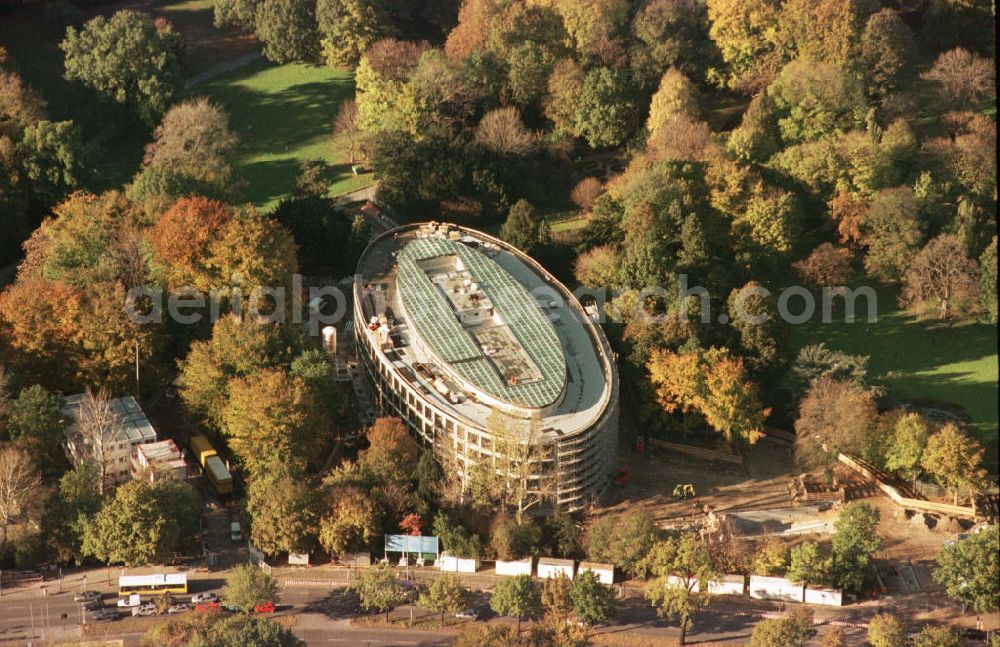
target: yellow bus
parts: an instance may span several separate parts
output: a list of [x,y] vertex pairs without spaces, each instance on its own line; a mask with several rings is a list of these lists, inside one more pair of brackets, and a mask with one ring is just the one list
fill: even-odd
[[183,573],[172,573],[168,574],[159,574],[135,576],[120,576],[119,581],[119,597],[127,597],[133,594],[148,596],[155,596],[167,592],[174,594],[184,594],[188,592],[187,575]]

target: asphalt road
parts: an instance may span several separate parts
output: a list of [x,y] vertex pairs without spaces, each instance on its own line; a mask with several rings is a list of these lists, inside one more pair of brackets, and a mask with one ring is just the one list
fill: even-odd
[[[351,624],[348,619],[358,614],[356,599],[346,589],[312,585],[283,587],[278,614],[298,614],[293,631],[310,645],[352,645],[376,647],[398,646],[413,647],[449,644],[464,621],[457,621],[453,632],[407,630],[405,626],[412,612],[408,606],[397,609],[390,615],[400,628],[367,627]],[[64,582],[65,591],[60,592],[58,582],[46,582],[47,595],[37,587],[5,592],[0,599],[0,647],[29,644],[42,645],[60,639],[77,638],[81,619],[80,604],[73,602],[73,593],[83,590],[83,581]],[[675,624],[662,620],[641,599],[630,599],[623,602],[616,625],[595,629],[599,633],[630,634],[662,638],[679,636]],[[692,641],[732,642],[737,645],[746,643],[758,618],[705,611],[695,616],[694,630],[688,634]],[[190,593],[220,592],[223,583],[222,574],[192,572],[188,573]],[[106,578],[95,583],[92,576],[87,588],[103,592],[105,606],[114,607],[117,597],[113,586],[108,586]],[[484,599],[476,605],[490,622],[513,623],[513,618],[491,617]],[[864,645],[864,630],[849,630],[850,645]],[[122,637],[128,646],[138,645],[142,633],[123,633],[113,637]],[[437,614],[414,607],[411,616],[417,619]],[[135,626],[121,626],[124,631],[135,632]],[[153,624],[156,618],[143,619]],[[113,584],[118,573],[112,572]],[[812,644],[819,645],[819,635]]]

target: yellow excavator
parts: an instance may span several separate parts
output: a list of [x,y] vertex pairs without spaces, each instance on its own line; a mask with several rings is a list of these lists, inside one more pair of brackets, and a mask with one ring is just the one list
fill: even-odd
[[679,500],[683,500],[696,497],[695,490],[693,484],[676,484],[672,495]]

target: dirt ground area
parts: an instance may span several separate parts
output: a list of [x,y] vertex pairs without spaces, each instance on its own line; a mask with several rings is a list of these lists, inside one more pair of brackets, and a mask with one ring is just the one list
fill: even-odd
[[[808,524],[812,514],[819,535],[829,534],[838,507],[820,512],[814,502],[793,505],[789,490],[789,482],[799,474],[794,465],[789,445],[770,439],[765,439],[749,450],[744,466],[710,462],[652,447],[641,455],[623,443],[619,451],[620,465],[629,471],[630,481],[626,486],[612,486],[607,505],[596,514],[601,515],[629,510],[646,510],[661,527],[677,527],[703,519],[705,505],[718,512],[774,511],[775,518],[789,525]],[[930,575],[936,554],[944,542],[963,530],[957,523],[944,520],[927,520],[921,515],[908,515],[872,486],[842,466],[838,466],[837,477],[846,490],[850,501],[864,501],[881,512],[880,531],[886,547],[880,558],[880,571],[891,593],[903,604],[917,604],[922,614],[955,613]],[[672,495],[676,484],[694,485],[697,499],[680,501]]]
[[[629,472],[630,483],[622,487],[613,485],[602,513],[641,509],[646,511],[659,523],[673,523],[698,516],[697,506],[710,505],[717,512],[739,510],[763,510],[791,506],[787,484],[796,473],[788,446],[765,438],[750,450],[744,467],[722,463],[709,462],[649,446],[644,454],[637,453],[630,447],[622,446],[619,451],[619,464]],[[696,500],[677,501],[672,494],[676,484],[694,485]]]

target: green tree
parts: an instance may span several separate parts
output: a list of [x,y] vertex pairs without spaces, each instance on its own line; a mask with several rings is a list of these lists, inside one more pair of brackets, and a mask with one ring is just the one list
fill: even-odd
[[316,4],[297,0],[260,0],[255,12],[254,22],[256,34],[264,45],[263,52],[267,59],[278,64],[294,62],[316,62],[319,58],[320,46],[315,13]]
[[284,198],[275,209],[273,217],[291,232],[298,248],[299,265],[304,273],[311,275],[328,276],[344,276],[354,271],[363,248],[354,238],[351,231],[352,223],[341,209],[337,208],[333,201],[323,196],[309,196]]
[[385,613],[386,622],[388,622],[388,615],[390,610],[406,601],[408,596],[407,590],[398,579],[392,567],[388,564],[379,564],[363,571],[361,575],[352,583],[351,588],[359,597],[362,608]]
[[920,201],[908,186],[879,190],[872,198],[870,205],[861,222],[862,243],[868,248],[863,262],[869,276],[886,281],[898,281],[902,279],[910,262],[919,250],[923,239],[920,223]]
[[[229,398],[229,386],[232,378],[249,376],[263,369],[273,369],[287,362],[300,343],[292,329],[276,325],[263,325],[248,318],[225,316],[214,323],[210,340],[193,342],[187,357],[180,362],[180,396],[189,411],[199,422],[219,431],[223,425],[223,417]],[[180,282],[189,273],[183,266],[187,264],[187,259],[179,259],[174,265]],[[178,230],[189,219],[185,218],[178,222]],[[199,219],[199,213],[195,210],[191,219]],[[159,222],[169,217],[169,212]]]
[[543,217],[538,215],[532,205],[527,200],[521,199],[511,207],[506,221],[501,229],[501,237],[512,245],[529,253],[543,245],[549,242],[550,232],[548,224]]
[[878,97],[886,97],[906,80],[905,75],[911,66],[916,45],[912,31],[895,11],[886,8],[871,15],[868,19],[860,39],[860,59],[869,94]]
[[80,186],[85,173],[86,153],[80,128],[71,121],[52,122],[40,121],[25,128],[17,147],[17,155],[26,178],[31,181],[31,192],[46,204],[55,203]]
[[443,626],[445,613],[456,613],[460,611],[468,604],[469,592],[462,583],[461,578],[454,574],[443,574],[442,576],[432,579],[425,591],[420,594],[418,604],[441,614],[441,622]]
[[595,561],[612,563],[630,575],[635,575],[642,572],[642,562],[658,537],[657,526],[648,514],[640,510],[601,517],[590,528],[586,536],[586,551],[589,558]]
[[897,471],[915,483],[916,479],[920,476],[922,457],[930,432],[928,421],[920,414],[916,412],[907,412],[900,415],[891,421],[892,440],[887,450],[885,465],[886,469]]
[[867,381],[867,367],[869,358],[867,356],[851,355],[835,350],[828,349],[824,343],[801,347],[789,371],[786,381],[794,401],[799,401],[816,379],[826,377],[840,381],[846,381],[863,388]]
[[768,95],[773,102],[778,125],[783,140],[787,143],[796,143],[814,140],[826,136],[839,134],[853,129],[860,124],[867,110],[862,86],[855,78],[836,65],[806,60],[797,60],[786,66],[776,80],[768,89]]
[[346,404],[346,396],[334,378],[334,365],[330,354],[319,349],[306,349],[293,359],[289,368],[289,374],[293,377],[301,380],[318,402],[320,406],[330,417],[335,418],[341,415]]
[[791,582],[803,585],[803,593],[802,602],[805,603],[805,589],[811,584],[824,584],[829,576],[832,565],[830,557],[824,554],[820,547],[815,542],[807,541],[792,548],[790,555],[790,564],[785,576]]
[[905,625],[898,617],[890,613],[879,613],[869,621],[868,632],[868,639],[872,647],[904,647],[907,643],[907,633]]
[[727,143],[727,150],[741,161],[765,162],[780,148],[780,135],[773,102],[766,93],[760,93],[753,98],[743,115],[739,126],[730,133]]
[[198,519],[201,503],[197,494],[188,484],[174,479],[162,478],[153,483],[143,480],[132,480],[118,487],[113,498],[105,500],[100,510],[84,527],[82,546],[82,553],[109,564],[120,563],[130,567],[165,562],[198,532]]
[[553,123],[556,132],[566,133],[575,131],[577,102],[583,87],[585,74],[581,66],[572,59],[565,58],[558,61],[554,66],[547,83],[547,95],[544,101],[545,114]]
[[377,505],[372,496],[372,492],[355,486],[332,487],[331,492],[324,502],[326,508],[319,521],[318,537],[321,546],[332,555],[340,555],[353,551],[366,549],[377,530]]
[[108,17],[98,16],[90,20],[80,29],[69,26],[60,47],[65,54],[65,74],[67,79],[81,82],[93,88],[113,101],[132,105],[144,121],[152,125],[165,111],[181,87],[182,77],[178,60],[181,38],[167,23],[156,24],[148,14],[131,10],[121,10]]
[[699,114],[697,90],[687,77],[675,68],[670,68],[665,72],[660,80],[659,87],[652,97],[646,126],[650,139],[655,138],[658,130],[668,117],[679,114],[696,120]]
[[316,493],[299,469],[282,462],[278,461],[273,463],[255,479],[250,482],[248,487],[247,510],[252,520],[250,536],[253,542],[260,550],[269,555],[285,552],[306,552],[315,540],[316,522],[313,506]]
[[252,478],[261,474],[275,461],[289,462],[302,461],[313,455],[313,451],[321,439],[321,409],[303,381],[280,369],[260,370],[246,377],[235,378],[229,384],[229,399],[222,413],[222,427],[231,448]]
[[863,584],[866,572],[873,555],[883,549],[885,543],[877,533],[880,515],[878,510],[865,503],[853,503],[843,509],[834,523],[834,532],[832,536],[832,571],[836,584],[847,590],[860,591]]
[[670,67],[675,67],[690,75],[702,76],[709,60],[715,57],[707,32],[708,24],[705,7],[701,3],[669,0],[654,0],[644,4],[632,19],[632,34],[635,41],[629,48],[632,69],[643,86],[654,84],[657,76]]
[[601,582],[596,574],[591,571],[585,571],[576,575],[569,590],[569,594],[574,612],[581,621],[587,625],[607,624],[614,615],[616,606],[614,594],[611,588]]
[[811,626],[804,624],[796,618],[789,616],[764,619],[756,624],[751,635],[750,647],[802,647],[808,637]]
[[490,528],[490,549],[497,559],[506,560],[512,560],[519,559],[536,551],[541,537],[541,529],[530,521],[520,524],[503,510],[495,518]]
[[142,167],[130,188],[130,196],[141,201],[161,192],[169,199],[181,197],[183,188],[189,186],[199,186],[199,195],[229,196],[236,181],[228,157],[238,142],[237,136],[230,130],[228,116],[221,107],[202,97],[175,104],[166,113],[153,134],[154,140],[146,146]]
[[997,525],[993,525],[958,541],[943,545],[937,556],[938,567],[933,571],[934,580],[944,586],[948,595],[970,607],[978,613],[992,613],[1000,609],[1000,554],[998,543],[1000,539],[1000,532]]
[[382,0],[318,0],[316,7],[316,16],[320,34],[322,38],[321,45],[323,56],[329,66],[355,66],[365,51],[375,42],[381,38],[391,35],[392,27],[386,14],[386,8]]
[[732,220],[733,247],[739,261],[752,267],[773,271],[790,256],[799,241],[802,228],[803,215],[797,199],[792,193],[773,188],[762,189],[751,194],[741,210]]
[[592,148],[614,147],[623,144],[635,131],[638,121],[638,108],[630,80],[621,72],[617,72],[605,67],[598,67],[590,71],[584,79],[580,93],[576,99],[576,108],[574,122],[574,133],[578,136],[583,137]]
[[724,72],[716,71],[715,76],[723,76],[729,87],[751,95],[767,86],[788,56],[780,37],[781,3],[777,0],[707,0],[707,8],[710,27],[709,34],[717,47],[727,68]]
[[213,0],[213,24],[218,28],[229,26],[234,26],[245,32],[253,32],[254,28],[255,14],[259,0]]
[[21,439],[35,444],[38,448],[43,470],[49,472],[57,469],[66,462],[62,448],[66,424],[62,412],[63,400],[61,394],[47,390],[38,384],[25,387],[11,403],[11,409],[8,421],[8,432],[13,439]]
[[996,324],[998,320],[997,277],[998,258],[997,253],[997,238],[995,235],[990,243],[983,252],[979,259],[980,269],[980,317],[984,322]]
[[84,530],[90,519],[101,509],[101,498],[98,486],[99,474],[97,467],[91,462],[87,461],[68,471],[60,478],[57,496],[47,508],[47,515],[43,523],[43,532],[47,539],[47,543],[59,561],[79,560]]
[[960,636],[947,626],[941,626],[925,625],[923,629],[913,637],[910,644],[914,647],[961,647],[964,643]]
[[276,604],[279,600],[278,595],[278,582],[256,564],[243,564],[234,568],[227,577],[225,583],[222,594],[228,606],[236,607],[245,613],[251,612],[257,605],[268,602]]
[[781,539],[768,536],[755,549],[750,568],[752,574],[768,576],[783,576],[788,568],[789,560],[789,548]]
[[[425,512],[429,512],[439,501],[441,490],[445,483],[445,473],[440,463],[435,456],[433,451],[425,451],[420,454],[414,474],[414,479],[416,483],[415,493],[419,503]],[[430,519],[429,514],[423,515]]]
[[482,551],[480,537],[463,526],[454,522],[445,511],[441,510],[433,519],[432,528],[433,535],[438,536],[444,548],[452,555],[462,558],[475,558],[480,557]]
[[960,491],[964,488],[975,490],[983,485],[987,471],[981,467],[984,449],[977,440],[960,430],[955,423],[950,422],[945,424],[928,439],[921,461],[924,472],[930,475],[942,485],[953,491],[954,504],[958,505]]
[[8,421],[8,417],[10,413],[11,395],[12,378],[5,366],[0,365],[0,435],[5,435]]
[[757,374],[779,367],[785,352],[788,331],[779,318],[774,298],[756,282],[750,282],[730,293],[727,303],[727,309],[731,324],[739,332],[742,354],[750,369]]
[[245,647],[249,645],[256,647],[305,647],[306,643],[295,636],[291,630],[270,619],[240,614],[232,616],[220,618],[213,624],[208,632],[206,643],[215,647]]
[[536,585],[529,575],[518,575],[500,579],[494,589],[490,601],[491,609],[499,614],[517,616],[517,632],[520,634],[522,618],[539,614],[541,610],[540,594]]
[[645,595],[660,616],[670,619],[676,617],[679,623],[680,633],[679,643],[684,646],[687,632],[693,625],[692,615],[694,611],[707,606],[709,599],[708,584],[717,577],[711,556],[706,545],[692,532],[655,543],[646,557],[646,569],[656,578],[646,586]]

